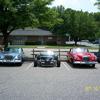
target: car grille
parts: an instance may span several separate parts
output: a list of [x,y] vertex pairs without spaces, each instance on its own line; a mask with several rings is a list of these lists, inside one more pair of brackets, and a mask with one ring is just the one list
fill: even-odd
[[83,57],[83,61],[89,61],[89,57]]
[[9,55],[5,55],[5,60],[12,60],[13,58],[13,56]]
[[52,66],[56,63],[48,61],[47,61],[43,62],[45,63],[41,62],[41,65],[46,66]]
[[46,62],[45,60],[40,62],[49,63],[52,61],[47,61]]

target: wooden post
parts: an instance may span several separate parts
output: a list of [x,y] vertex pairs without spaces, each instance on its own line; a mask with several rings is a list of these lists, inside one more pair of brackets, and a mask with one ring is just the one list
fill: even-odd
[[60,57],[60,48],[59,50],[59,59]]
[[34,58],[34,48],[33,50],[33,60]]

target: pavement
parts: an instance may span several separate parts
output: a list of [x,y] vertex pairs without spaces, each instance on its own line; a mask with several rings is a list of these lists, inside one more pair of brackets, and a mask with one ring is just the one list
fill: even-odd
[[91,68],[87,66],[78,66],[74,67],[71,65],[65,62],[62,62],[60,67],[59,68],[54,66],[55,67],[34,67],[34,63],[32,62],[24,62],[22,66],[19,67],[15,65],[16,66],[10,65],[1,65],[0,68],[0,100],[100,100],[100,64],[96,64],[96,68]]
[[[34,67],[34,65],[33,61],[29,60],[31,61],[26,60],[22,65],[23,66],[9,65],[0,65],[0,100],[100,100],[100,65],[98,62],[95,67],[96,68],[92,68],[88,66],[80,65],[82,66],[76,65],[78,66],[73,66],[69,64],[66,62],[61,62],[61,67],[55,67],[57,66],[51,67]],[[29,58],[33,58],[32,52],[33,54],[33,48],[28,49],[26,48],[25,47],[24,52],[26,57]],[[68,49],[62,49],[60,50],[65,51],[64,53],[65,55],[67,50],[68,52]],[[54,50],[58,50],[56,49],[51,49]],[[36,50],[38,49],[36,48],[35,48]],[[41,50],[40,47],[39,50]]]

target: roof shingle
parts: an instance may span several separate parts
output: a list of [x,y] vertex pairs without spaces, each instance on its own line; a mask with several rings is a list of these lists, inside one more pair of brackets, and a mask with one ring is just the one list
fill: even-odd
[[[24,29],[17,29],[13,31],[10,35],[14,36],[18,36],[16,35],[21,36],[49,36],[47,35],[52,36],[52,33],[49,31],[44,30],[36,28],[26,28]],[[1,32],[0,34],[1,36]]]

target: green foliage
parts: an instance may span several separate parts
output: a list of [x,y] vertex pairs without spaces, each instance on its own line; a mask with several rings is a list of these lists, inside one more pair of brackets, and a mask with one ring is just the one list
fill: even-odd
[[[95,34],[96,34],[98,30],[97,26],[98,27],[96,20],[95,22],[94,14],[93,14],[86,12],[81,11],[77,11],[70,9],[65,9],[61,6],[55,8],[56,10],[57,12],[58,10],[59,16],[63,21],[63,22],[54,26],[53,31],[55,34],[60,35],[64,35],[69,34],[71,37],[72,38],[77,42],[78,40],[85,39],[90,39],[95,38]],[[100,16],[97,16],[98,20],[100,17]]]
[[[90,13],[81,11],[77,11],[70,9],[66,9],[62,6],[55,7],[53,8],[49,8],[48,5],[54,0],[0,0],[0,31],[3,35],[4,39],[4,44],[5,46],[8,42],[8,38],[11,32],[16,29],[20,28],[31,27],[36,27],[52,31],[55,35],[59,35],[64,36],[67,34],[69,34],[73,40],[74,39],[76,42],[80,39],[92,39],[98,36],[100,36],[100,13]],[[97,4],[100,9],[100,0],[97,0],[96,6]]]
[[96,0],[98,1],[94,4],[98,6],[98,9],[100,9],[100,0]]
[[36,42],[32,41],[34,42],[30,41],[26,41],[25,44],[26,45],[41,45],[41,41],[34,41]]
[[53,24],[52,25],[53,20],[49,20],[56,17],[53,16],[51,19],[50,15],[51,16],[53,12],[48,6],[53,0],[0,0],[0,31],[3,35],[4,39],[4,43],[2,44],[7,45],[8,41],[9,34],[14,30],[19,28],[32,27],[39,27],[43,26],[47,27],[51,27]]
[[96,38],[100,38],[100,12],[95,13],[93,15],[97,26],[97,30],[96,35],[95,33]]
[[35,16],[32,12],[31,7],[28,6],[30,5],[32,1],[30,0],[25,0],[27,1],[23,0],[19,1],[20,0],[3,0],[1,1],[0,2],[0,6],[1,4],[0,9],[0,29],[3,34],[4,34],[4,31],[8,31],[7,32],[9,31],[9,33],[13,30],[17,28],[23,28],[28,26],[32,26],[35,21],[35,25],[37,21],[37,20]]

